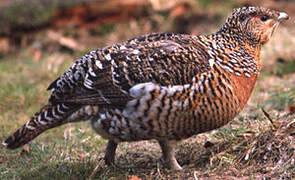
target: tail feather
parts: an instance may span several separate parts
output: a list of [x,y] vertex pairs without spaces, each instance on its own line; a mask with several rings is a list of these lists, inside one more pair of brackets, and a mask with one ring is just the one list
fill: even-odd
[[59,126],[68,122],[67,117],[73,113],[75,111],[80,108],[80,105],[70,104],[60,103],[62,104],[50,105],[45,105],[42,109],[41,107],[40,111],[35,113],[31,120],[26,123],[20,128],[17,130],[2,143],[4,145],[8,148],[10,149],[14,149],[18,148],[32,140],[40,134],[46,130],[52,128]]

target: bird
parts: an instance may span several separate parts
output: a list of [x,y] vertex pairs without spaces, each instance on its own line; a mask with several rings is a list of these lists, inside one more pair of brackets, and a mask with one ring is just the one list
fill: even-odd
[[3,143],[9,150],[19,148],[47,130],[68,123],[83,121],[89,122],[96,133],[108,140],[104,157],[106,165],[115,165],[115,156],[117,147],[120,142],[129,142],[156,139],[161,147],[164,167],[174,170],[182,170],[175,156],[175,150],[179,141],[186,139],[198,134],[219,128],[235,118],[246,105],[261,70],[260,52],[263,45],[268,42],[280,23],[289,18],[287,13],[263,7],[256,7],[250,6],[237,8],[228,16],[221,28],[214,33],[206,35],[196,35],[173,33],[155,33],[147,34],[125,41],[91,51],[80,58],[63,74],[50,84],[47,90],[51,90],[51,95],[46,105],[33,115],[31,119],[6,139]]

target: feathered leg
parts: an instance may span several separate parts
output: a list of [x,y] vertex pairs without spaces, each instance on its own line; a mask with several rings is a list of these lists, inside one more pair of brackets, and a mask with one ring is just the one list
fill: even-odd
[[174,148],[175,150],[176,143],[175,141],[163,140],[159,140],[159,143],[161,147],[164,161],[165,165],[170,169],[177,170],[181,170],[182,168],[178,163],[175,157],[175,153]]
[[118,144],[115,142],[111,140],[109,140],[107,145],[104,159],[105,160],[105,164],[109,165],[107,166],[114,165],[115,155],[116,149]]

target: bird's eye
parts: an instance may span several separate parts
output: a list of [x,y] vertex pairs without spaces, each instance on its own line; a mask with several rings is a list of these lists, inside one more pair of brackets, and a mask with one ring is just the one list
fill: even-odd
[[265,16],[261,16],[260,20],[261,18],[261,21],[265,21],[269,19],[269,16],[263,15]]

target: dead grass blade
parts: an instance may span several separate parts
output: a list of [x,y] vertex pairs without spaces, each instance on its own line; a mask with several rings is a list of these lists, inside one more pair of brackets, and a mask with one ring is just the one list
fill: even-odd
[[94,176],[102,165],[103,160],[101,158],[98,163],[90,175],[88,179],[88,180],[92,180]]
[[261,109],[263,113],[266,117],[271,123],[274,128],[278,128],[277,127],[274,122],[269,113],[267,113],[262,107]]

